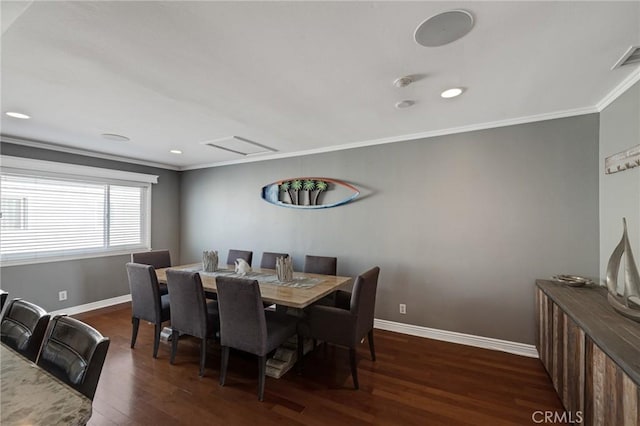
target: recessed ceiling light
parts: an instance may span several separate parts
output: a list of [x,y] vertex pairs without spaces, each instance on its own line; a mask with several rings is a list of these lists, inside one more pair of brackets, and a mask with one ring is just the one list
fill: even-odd
[[127,137],[122,135],[106,133],[101,135],[103,138],[108,140],[122,142],[126,142],[130,140],[131,139]]
[[461,88],[451,88],[442,92],[441,95],[442,98],[453,98],[458,96],[463,93],[463,89]]
[[399,109],[407,108],[413,106],[415,103],[415,101],[411,100],[402,100],[404,101],[397,102],[395,105],[396,108]]
[[28,115],[22,113],[16,112],[6,112],[6,115],[10,117],[21,119],[29,119],[32,118]]
[[470,12],[463,10],[452,10],[438,14],[427,19],[420,24],[415,31],[414,36],[415,41],[419,44],[426,47],[436,47],[445,45],[461,38],[467,34],[473,27],[474,23],[474,19]]
[[173,149],[169,151],[170,153],[175,154],[182,154],[182,151],[181,150]]

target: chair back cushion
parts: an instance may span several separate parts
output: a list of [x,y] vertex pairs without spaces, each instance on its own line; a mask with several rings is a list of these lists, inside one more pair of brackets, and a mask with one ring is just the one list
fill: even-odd
[[252,258],[253,252],[251,251],[240,250],[230,249],[228,254],[227,263],[229,265],[233,265],[237,259],[244,259],[250,266],[252,263]]
[[152,265],[135,263],[127,263],[126,267],[132,301],[132,317],[156,323],[160,321],[161,307],[160,291],[155,269]]
[[319,256],[305,255],[304,273],[313,273],[327,275],[337,275],[337,257],[331,257]]
[[6,301],[8,296],[8,292],[5,291],[0,289],[0,313],[4,307]]
[[0,326],[0,340],[32,361],[35,361],[47,328],[50,316],[45,310],[36,305],[21,299],[12,299],[7,307],[2,318]]
[[258,283],[256,280],[250,280],[226,277],[216,277],[216,281],[220,318],[220,345],[231,347],[258,355],[265,355],[267,343],[267,329],[264,308]]
[[110,340],[102,336],[97,330],[82,322],[66,316],[56,316],[51,321],[38,361],[38,365],[92,399],[95,391]]
[[170,269],[167,272],[167,283],[169,291],[171,318],[171,326],[173,329],[192,336],[204,339],[208,336],[207,319],[207,309],[204,291],[199,273],[195,272]]
[[356,334],[356,338],[360,339],[373,328],[377,285],[380,269],[379,267],[375,267],[358,276],[354,284],[351,298],[350,309],[351,313],[357,316]]
[[271,269],[276,269],[276,262],[277,258],[282,257],[286,257],[290,254],[286,253],[264,252],[261,261],[260,268]]
[[170,253],[169,250],[154,250],[151,251],[136,253],[131,254],[131,262],[141,264],[152,265],[155,269],[159,269],[168,267],[172,266],[171,263]]

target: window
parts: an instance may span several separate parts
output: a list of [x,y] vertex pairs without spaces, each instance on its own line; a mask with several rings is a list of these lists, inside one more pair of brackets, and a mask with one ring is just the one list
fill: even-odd
[[0,229],[0,259],[3,265],[37,262],[125,253],[150,247],[150,207],[151,183],[158,180],[155,176],[97,168],[39,161],[3,156],[0,177],[1,224]]

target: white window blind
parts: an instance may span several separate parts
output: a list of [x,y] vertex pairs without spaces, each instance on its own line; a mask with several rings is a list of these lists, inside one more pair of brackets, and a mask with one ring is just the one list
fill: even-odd
[[70,175],[67,170],[56,177],[56,172],[6,168],[4,160],[0,177],[0,205],[2,215],[0,221],[0,259],[3,265],[21,263],[26,263],[109,254],[150,248],[150,182],[130,182],[111,180],[102,176],[98,177]]

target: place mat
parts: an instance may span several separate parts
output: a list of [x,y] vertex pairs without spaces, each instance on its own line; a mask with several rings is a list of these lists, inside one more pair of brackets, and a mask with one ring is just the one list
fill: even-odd
[[275,274],[260,272],[250,272],[245,275],[236,274],[234,269],[220,269],[214,272],[207,272],[203,271],[201,266],[194,266],[196,267],[184,268],[182,270],[194,272],[198,272],[202,275],[215,277],[220,276],[224,276],[236,278],[251,279],[257,280],[261,283],[270,284],[286,287],[299,288],[311,288],[324,281],[320,278],[308,277],[293,277],[292,281],[280,282]]

